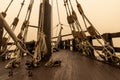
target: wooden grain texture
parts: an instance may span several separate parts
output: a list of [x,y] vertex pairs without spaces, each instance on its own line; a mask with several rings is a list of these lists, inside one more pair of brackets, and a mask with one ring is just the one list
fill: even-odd
[[8,70],[6,70],[2,67],[6,64],[2,62],[0,62],[0,80],[120,80],[120,69],[118,69],[114,67],[107,64],[102,63],[88,58],[84,56],[81,56],[80,53],[68,51],[66,50],[60,50],[60,52],[57,52],[53,54],[53,60],[60,60],[62,61],[61,66],[57,67],[53,67],[49,68],[48,67],[40,66],[40,67],[33,70],[32,69],[33,75],[32,77],[28,77],[27,70],[26,71],[25,66],[21,66],[19,69],[15,69],[14,72],[14,73],[13,77],[10,77],[10,78],[6,75],[8,75]]

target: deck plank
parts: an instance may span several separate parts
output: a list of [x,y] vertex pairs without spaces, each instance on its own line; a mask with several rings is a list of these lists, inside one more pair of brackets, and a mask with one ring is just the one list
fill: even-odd
[[40,66],[40,67],[33,70],[32,69],[33,75],[32,77],[28,77],[27,74],[27,70],[26,72],[25,66],[20,67],[20,69],[16,69],[14,70],[14,74],[12,78],[10,78],[6,75],[8,75],[8,71],[3,68],[3,66],[6,64],[2,62],[0,62],[0,80],[120,80],[120,69],[117,68],[109,65],[107,64],[102,63],[88,58],[84,56],[81,56],[80,53],[64,50],[60,50],[62,51],[53,54],[53,60],[62,60],[61,66],[59,67],[55,67],[49,68],[42,66]]

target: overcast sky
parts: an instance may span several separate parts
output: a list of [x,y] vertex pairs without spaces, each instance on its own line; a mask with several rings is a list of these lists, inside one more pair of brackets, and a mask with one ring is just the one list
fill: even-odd
[[[78,0],[81,4],[86,15],[89,19],[95,26],[97,30],[101,33],[112,32],[110,33],[115,32],[120,32],[120,0]],[[9,25],[11,24],[13,20],[16,16],[18,12],[21,5],[20,5],[22,1],[23,0],[14,0],[14,1],[10,7],[7,13],[8,14],[6,18],[7,21]],[[30,24],[35,25],[39,24],[38,23],[38,17],[39,5],[41,0],[35,0],[35,1],[31,17],[30,22]],[[68,25],[66,19],[66,15],[64,6],[63,1],[64,0],[58,0],[59,5],[60,15],[61,23]],[[58,23],[58,19],[56,5],[56,0],[53,0],[53,33],[55,37],[57,29],[56,27],[55,29],[55,25],[59,24]],[[21,13],[20,18],[20,22],[18,26],[18,28],[15,32],[16,33],[17,33],[21,30],[19,28],[20,28],[22,21],[23,23],[24,16],[28,6],[30,0],[26,0],[25,5]],[[11,0],[0,0],[0,12],[4,11],[7,6]],[[29,31],[28,39],[31,40],[36,38],[35,33],[36,33],[36,29],[30,28]],[[76,5],[75,0],[71,0],[75,10],[77,13],[77,15],[80,19],[80,16],[77,9],[76,10]],[[63,32],[65,34],[70,33],[70,31],[68,30],[70,30],[68,26],[62,26],[64,27]],[[50,4],[51,2],[51,0],[50,0]]]

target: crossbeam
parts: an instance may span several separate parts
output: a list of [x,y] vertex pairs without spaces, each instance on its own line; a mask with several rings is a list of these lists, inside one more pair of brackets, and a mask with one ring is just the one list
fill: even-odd
[[[61,35],[61,37],[72,36],[72,34],[64,34],[66,35]],[[58,37],[57,35],[56,37],[52,37],[51,39],[59,38]]]
[[27,25],[27,26],[35,28],[38,28],[38,26],[32,25]]

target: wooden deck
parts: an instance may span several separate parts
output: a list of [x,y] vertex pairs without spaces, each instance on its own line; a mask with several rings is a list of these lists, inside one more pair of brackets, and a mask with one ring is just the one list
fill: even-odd
[[73,52],[65,50],[61,50],[61,51],[54,54],[53,59],[56,60],[58,59],[62,60],[61,66],[57,67],[48,68],[43,66],[40,67],[33,70],[32,69],[33,75],[32,77],[28,77],[27,70],[26,72],[25,66],[21,66],[19,69],[15,69],[14,72],[13,77],[8,78],[8,70],[5,70],[4,67],[5,63],[1,62],[0,63],[0,80],[120,80],[120,69],[118,69],[114,67],[107,64],[102,63],[85,57],[86,56],[81,56],[79,53],[75,52]]

